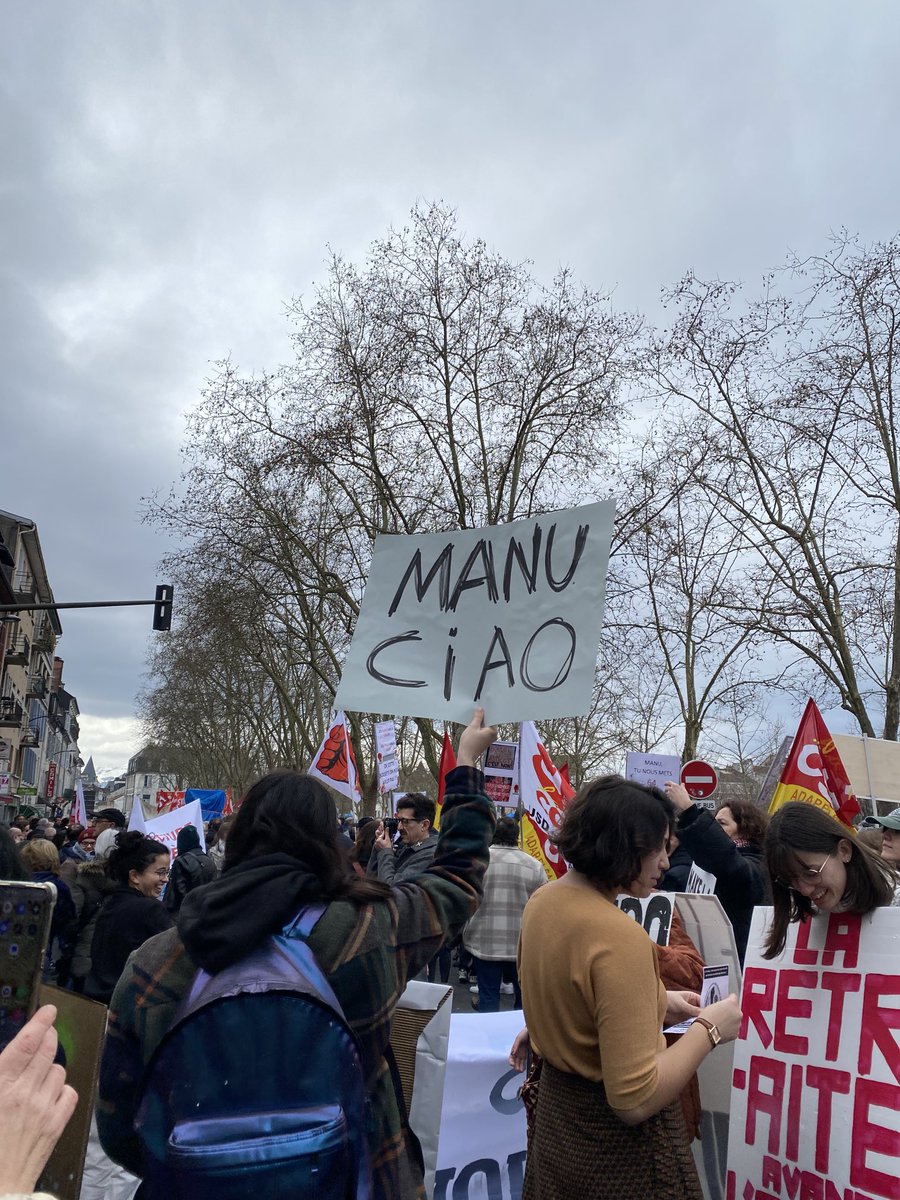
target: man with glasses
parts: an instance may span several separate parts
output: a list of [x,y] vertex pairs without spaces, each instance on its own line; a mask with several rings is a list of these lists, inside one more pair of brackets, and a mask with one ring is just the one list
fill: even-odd
[[438,839],[433,827],[435,815],[435,802],[422,793],[410,793],[401,797],[397,805],[396,816],[400,837],[400,846],[394,851],[387,829],[374,841],[373,853],[367,872],[392,885],[415,879],[430,867],[434,857]]

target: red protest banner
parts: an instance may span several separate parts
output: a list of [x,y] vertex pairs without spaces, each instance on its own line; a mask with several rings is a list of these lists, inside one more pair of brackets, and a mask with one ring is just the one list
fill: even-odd
[[853,793],[847,773],[822,717],[814,701],[809,699],[779,782],[775,789],[769,810],[771,814],[788,801],[802,801],[819,807],[851,829],[853,818],[859,814],[860,807]]

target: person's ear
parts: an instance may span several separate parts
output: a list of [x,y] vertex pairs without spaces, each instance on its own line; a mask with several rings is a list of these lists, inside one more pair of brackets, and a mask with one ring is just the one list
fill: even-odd
[[848,839],[842,837],[838,844],[838,855],[841,861],[845,864],[849,862],[852,856],[852,846]]

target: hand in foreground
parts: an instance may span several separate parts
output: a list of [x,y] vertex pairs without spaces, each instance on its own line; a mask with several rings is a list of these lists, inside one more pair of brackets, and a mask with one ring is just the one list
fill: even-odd
[[677,1024],[700,1014],[700,996],[694,992],[682,990],[667,990],[667,1007],[665,1019],[665,1025]]
[[670,780],[665,783],[664,788],[666,795],[674,805],[677,811],[682,812],[691,807],[695,802],[689,795],[686,789],[682,784]]
[[381,831],[373,842],[373,847],[376,851],[383,850],[390,850],[392,847],[391,837],[386,827],[382,826]]
[[0,1054],[0,1148],[0,1194],[32,1192],[39,1176],[65,1127],[75,1110],[77,1099],[75,1091],[65,1084],[65,1069],[53,1061],[57,1046],[57,1036],[53,1024],[56,1018],[56,1008],[48,1005],[41,1008]]
[[497,730],[495,726],[484,726],[484,709],[480,707],[475,709],[473,718],[463,731],[461,736],[457,753],[457,764],[461,766],[475,766],[476,761],[481,755],[497,738]]
[[530,1049],[530,1036],[527,1027],[523,1027],[513,1042],[508,1059],[510,1065],[516,1070],[521,1072],[525,1070]]
[[717,1026],[722,1041],[727,1042],[735,1040],[740,1030],[742,1015],[736,994],[731,994],[726,998],[702,1009],[700,1015]]

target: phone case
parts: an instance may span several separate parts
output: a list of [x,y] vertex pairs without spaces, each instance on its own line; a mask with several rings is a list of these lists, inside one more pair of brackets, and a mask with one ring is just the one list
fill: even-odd
[[50,935],[51,920],[56,899],[56,887],[51,882],[39,883],[2,881],[0,885],[0,1050],[14,1037],[35,1012],[38,1005],[38,993]]

